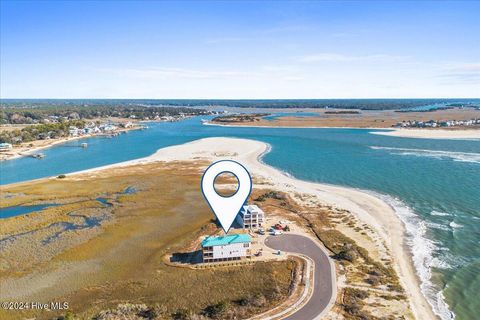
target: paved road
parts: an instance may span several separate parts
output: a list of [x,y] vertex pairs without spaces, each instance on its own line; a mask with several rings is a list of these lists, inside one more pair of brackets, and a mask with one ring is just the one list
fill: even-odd
[[327,253],[323,250],[312,240],[304,236],[292,234],[286,234],[277,236],[268,236],[264,243],[269,247],[278,250],[294,253],[299,253],[310,257],[314,262],[315,269],[314,274],[314,289],[313,294],[308,302],[300,310],[284,319],[293,320],[309,320],[316,319],[329,304],[333,294],[336,292],[335,285],[334,273],[328,257]]

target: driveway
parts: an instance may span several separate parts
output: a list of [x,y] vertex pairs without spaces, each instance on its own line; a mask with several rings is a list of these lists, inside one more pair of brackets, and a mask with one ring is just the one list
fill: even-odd
[[308,302],[300,309],[293,314],[285,318],[289,320],[305,320],[320,319],[324,311],[328,311],[330,304],[336,293],[335,282],[335,274],[328,256],[327,252],[311,239],[304,236],[293,234],[285,234],[277,236],[268,236],[264,243],[270,248],[287,252],[303,254],[311,258],[314,262],[314,289],[313,294]]

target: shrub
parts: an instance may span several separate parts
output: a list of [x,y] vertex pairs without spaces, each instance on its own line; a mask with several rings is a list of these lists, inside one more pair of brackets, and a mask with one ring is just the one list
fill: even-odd
[[380,279],[379,277],[371,276],[369,277],[365,280],[368,284],[369,284],[373,286],[376,286],[380,284]]
[[341,251],[337,254],[335,256],[336,259],[345,260],[352,262],[354,262],[358,257],[358,255],[355,250],[351,249],[346,249],[348,250],[343,250]]
[[176,320],[190,320],[192,317],[193,313],[190,311],[186,309],[181,309],[172,314],[172,318]]
[[211,318],[217,318],[224,314],[228,310],[229,306],[229,303],[225,301],[222,301],[214,305],[211,305],[205,308],[203,312],[204,314],[205,315]]
[[66,175],[65,174],[61,174],[57,176],[58,179],[62,179],[66,178]]
[[283,194],[278,192],[272,191],[265,193],[254,200],[257,201],[262,202],[269,198],[277,200],[285,200],[286,198],[287,197]]
[[67,311],[65,315],[66,316],[61,316],[58,318],[56,319],[61,320],[74,320],[76,319],[74,315],[71,311]]
[[267,300],[263,294],[258,294],[253,297],[252,298],[250,304],[256,307],[260,307],[264,306],[267,302]]

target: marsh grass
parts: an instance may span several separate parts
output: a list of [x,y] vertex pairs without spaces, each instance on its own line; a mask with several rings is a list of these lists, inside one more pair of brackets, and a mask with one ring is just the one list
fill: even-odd
[[[4,221],[9,235],[28,230],[34,231],[53,222],[74,221],[65,213],[75,210],[78,214],[93,215],[97,211],[108,215],[108,222],[95,229],[64,233],[57,241],[66,245],[60,247],[50,243],[47,247],[52,256],[39,262],[24,255],[20,257],[13,255],[8,256],[13,264],[29,265],[29,273],[20,275],[10,272],[1,273],[0,280],[19,281],[34,274],[39,281],[30,283],[29,291],[34,290],[36,299],[48,301],[69,301],[71,311],[82,318],[91,318],[102,310],[113,308],[122,303],[139,303],[161,307],[167,316],[183,309],[198,313],[211,306],[227,300],[233,307],[236,302],[249,299],[254,295],[265,297],[265,304],[241,309],[247,313],[261,311],[282,301],[286,296],[292,280],[292,270],[295,264],[291,260],[267,263],[260,262],[246,266],[199,270],[167,266],[163,261],[166,255],[186,247],[201,235],[216,229],[211,223],[212,215],[199,189],[203,165],[154,163],[146,165],[108,170],[75,176],[70,175],[63,179],[50,179],[4,187],[4,191],[23,195],[14,200],[9,200],[11,205],[15,203],[35,203],[39,201],[59,202],[63,205],[23,217],[17,217]],[[39,319],[49,319],[55,314],[32,310],[14,314],[0,311],[0,319],[12,319],[35,316]],[[132,185],[139,191],[133,194],[114,196]],[[112,205],[107,208],[94,199],[100,196],[106,197]],[[57,281],[41,283],[42,274],[53,276]],[[24,240],[36,243],[42,239],[32,235]],[[32,251],[30,257],[34,257],[36,252]]]

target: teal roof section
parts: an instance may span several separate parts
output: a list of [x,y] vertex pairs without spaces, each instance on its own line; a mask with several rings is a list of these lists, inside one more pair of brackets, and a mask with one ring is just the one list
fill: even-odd
[[237,243],[246,243],[251,242],[251,236],[247,234],[236,234],[232,235],[229,235],[217,237],[212,236],[208,237],[202,241],[202,247],[220,246],[232,244]]

